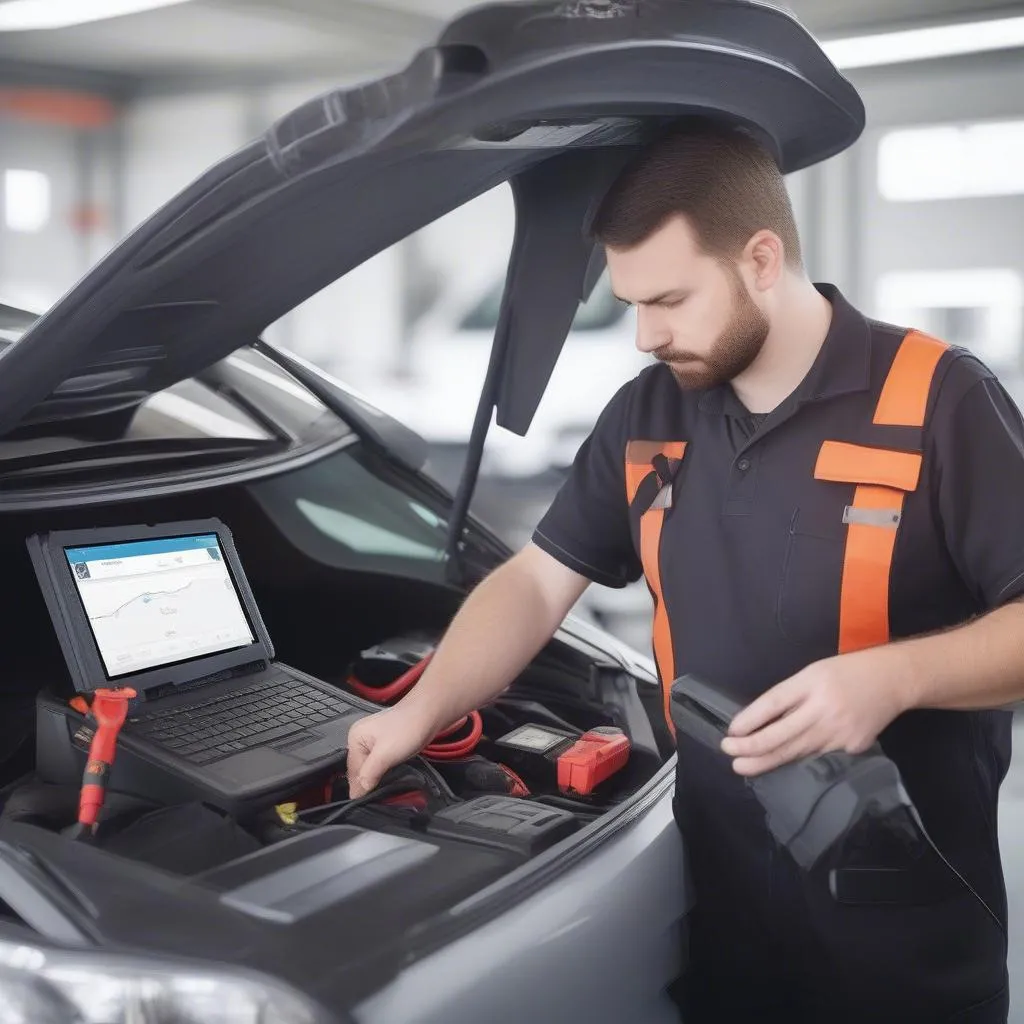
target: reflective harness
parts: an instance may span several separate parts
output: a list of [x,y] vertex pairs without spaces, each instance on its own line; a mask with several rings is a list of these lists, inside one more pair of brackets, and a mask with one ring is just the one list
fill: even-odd
[[[821,446],[814,471],[814,479],[856,485],[852,502],[844,508],[843,521],[847,527],[840,595],[838,652],[845,653],[890,641],[889,599],[892,558],[906,494],[917,489],[922,462],[922,452],[900,451],[826,439]],[[672,507],[673,483],[686,452],[687,441],[628,441],[625,453],[625,478],[628,503],[640,503],[640,558],[654,605],[653,650],[662,687],[665,716],[671,734],[675,733],[669,708],[671,686],[676,677],[676,660],[661,579],[661,539],[666,511]],[[875,425],[923,428],[934,371],[948,344],[913,330],[903,338],[882,387],[872,421]]]

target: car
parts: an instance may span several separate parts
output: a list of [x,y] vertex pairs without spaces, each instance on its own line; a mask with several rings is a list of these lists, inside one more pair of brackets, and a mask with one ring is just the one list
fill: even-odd
[[[501,429],[490,432],[481,464],[481,475],[517,480],[566,471],[600,412],[624,382],[636,376],[653,359],[635,348],[635,312],[613,296],[606,273],[577,311],[540,404],[525,437]],[[495,280],[482,289],[468,289],[457,281],[447,288],[416,325],[408,344],[408,365],[401,381],[388,380],[379,391],[368,392],[376,403],[396,413],[429,443],[434,464],[461,465],[475,410],[475,399],[485,378],[490,350],[499,322],[504,280]]]
[[[409,687],[468,592],[512,552],[468,512],[490,421],[526,433],[573,319],[603,269],[584,228],[595,201],[635,147],[671,119],[717,112],[765,138],[788,172],[848,147],[864,127],[859,97],[792,16],[759,2],[541,2],[484,6],[456,19],[400,73],[313,99],[210,169],[126,238],[37,320],[7,308],[0,338],[0,534],[3,664],[0,724],[0,1001],[6,1022],[116,1024],[137,1020],[296,1024],[471,1021],[673,1021],[691,899],[683,844],[673,816],[674,744],[666,710],[670,680],[659,680],[651,660],[571,615],[506,692],[453,734],[459,757],[411,759],[396,790],[382,786],[362,802],[344,799],[344,750],[318,749],[318,772],[265,805],[235,812],[208,799],[161,799],[141,775],[121,774],[146,702],[134,706],[109,778],[105,815],[94,833],[78,804],[79,779],[88,804],[110,761],[85,759],[110,727],[72,680],[89,680],[60,627],[68,599],[43,588],[36,537],[54,531],[101,537],[121,529],[148,536],[175,524],[218,521],[228,531],[278,658],[361,716],[388,701],[384,687]],[[517,234],[463,476],[452,495],[424,473],[425,441],[339,381],[260,339],[265,328],[306,298],[397,240],[504,180],[516,195]],[[224,736],[194,733],[205,753],[307,712],[287,705],[240,717]],[[164,593],[131,597],[170,619],[178,608]]]

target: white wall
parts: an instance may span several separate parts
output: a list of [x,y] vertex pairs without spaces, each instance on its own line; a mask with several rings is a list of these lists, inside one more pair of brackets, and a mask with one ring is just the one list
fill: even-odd
[[[77,229],[73,220],[78,204],[85,198],[82,194],[84,161],[91,163],[90,177],[99,191],[109,189],[110,165],[102,160],[102,142],[96,159],[81,151],[81,137],[70,128],[3,118],[0,122],[0,296],[16,304],[45,308],[71,286],[95,258],[96,250],[106,249],[112,241],[109,232],[102,232],[95,239]],[[4,184],[7,170],[23,170],[43,173],[49,184],[50,207],[48,220],[38,231],[26,232],[9,230]]]
[[878,279],[891,270],[924,268],[947,269],[997,265],[1024,267],[1018,237],[1024,222],[1024,196],[999,196],[984,199],[895,204],[881,199],[877,188],[876,165],[878,140],[887,129],[933,124],[956,124],[991,119],[1024,119],[1024,59],[1015,51],[1003,55],[986,54],[949,60],[920,62],[892,68],[866,70],[850,75],[865,101],[868,126],[861,140],[847,152],[805,173],[810,194],[806,228],[812,273],[820,279],[834,281],[867,312],[874,313]]
[[247,102],[243,95],[225,93],[146,99],[130,106],[124,118],[123,135],[124,157],[124,210],[126,230],[134,228],[210,166],[244,144]]

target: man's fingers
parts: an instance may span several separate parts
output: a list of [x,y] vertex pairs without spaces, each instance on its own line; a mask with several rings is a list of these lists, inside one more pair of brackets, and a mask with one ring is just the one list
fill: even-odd
[[729,731],[730,736],[746,736],[760,729],[789,711],[802,700],[803,690],[796,676],[769,690],[737,714],[731,723]]
[[736,758],[733,763],[734,770],[737,774],[750,777],[762,774],[815,753],[817,746],[811,733],[804,732],[786,744],[761,757],[746,757]]
[[735,758],[756,758],[766,756],[799,738],[814,724],[814,714],[805,703],[760,729],[747,735],[726,737],[721,744],[723,752]]
[[374,767],[372,763],[372,753],[373,743],[372,739],[350,734],[350,744],[347,757],[346,772],[350,797],[356,797],[361,796],[372,789],[376,781],[371,777]]
[[373,791],[377,786],[385,769],[377,765],[373,760],[368,758],[356,771],[347,775],[349,795],[353,798],[361,797]]

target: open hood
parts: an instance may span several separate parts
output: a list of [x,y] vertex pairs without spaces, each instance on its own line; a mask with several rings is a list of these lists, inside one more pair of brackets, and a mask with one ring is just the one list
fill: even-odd
[[119,244],[0,357],[0,435],[22,425],[128,407],[219,360],[311,295],[390,245],[503,181],[512,183],[518,226],[489,379],[501,426],[525,434],[548,380],[578,304],[600,274],[603,258],[585,238],[585,225],[615,173],[637,144],[670,120],[695,115],[725,118],[757,134],[775,153],[784,172],[795,171],[842,151],[857,139],[865,123],[861,100],[796,20],[778,8],[749,0],[541,0],[485,6],[458,18],[402,72],[349,90],[336,90],[298,107],[259,138],[208,170]]

